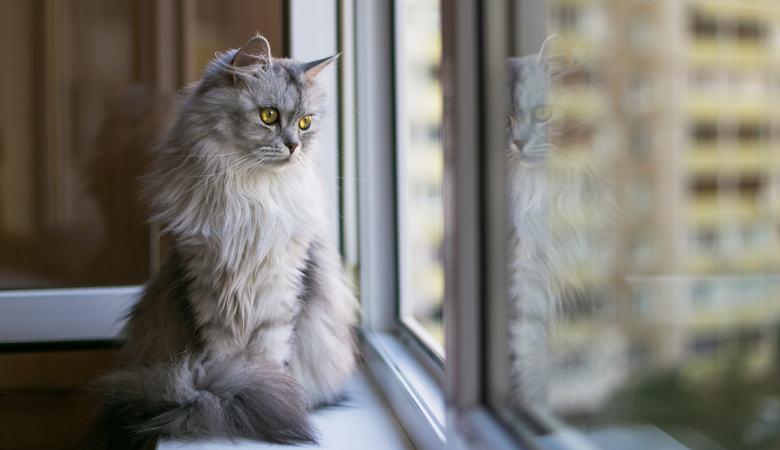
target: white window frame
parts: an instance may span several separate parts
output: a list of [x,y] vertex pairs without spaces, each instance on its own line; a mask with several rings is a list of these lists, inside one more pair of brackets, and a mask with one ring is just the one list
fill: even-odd
[[[99,341],[112,341],[117,339],[131,307],[137,302],[143,286],[106,286],[102,287],[56,289],[32,289],[0,291],[0,345],[25,343],[44,344],[56,341],[59,346],[79,348],[85,343]],[[148,15],[139,30],[154,36],[149,46],[147,83],[162,91],[170,91],[185,81],[186,52],[181,52],[180,58],[171,58],[187,38],[187,30],[172,26],[181,17],[193,17],[195,2],[182,1],[179,10],[173,2],[157,2],[144,12]],[[153,222],[150,226],[152,238],[150,244],[150,268],[153,273],[159,268],[159,227]],[[44,10],[47,20],[55,20],[61,13],[58,2],[46,2]],[[51,32],[52,23],[45,23],[44,33]],[[57,36],[48,36],[55,41]]]
[[[487,405],[502,405],[508,390],[505,276],[506,265],[503,152],[486,152],[481,149],[504,147],[505,60],[509,52],[509,21],[506,14],[512,8],[516,24],[519,18],[546,16],[545,0],[442,1],[443,59],[445,102],[444,147],[445,169],[445,245],[446,375],[416,338],[401,324],[398,314],[398,219],[395,177],[395,86],[393,4],[393,0],[343,0],[343,10],[354,4],[358,116],[356,125],[360,184],[360,230],[361,292],[365,354],[370,371],[417,448],[500,449],[540,448],[530,428],[512,422],[507,414]],[[543,22],[541,30],[528,27],[512,30],[513,47],[531,48],[546,29]],[[552,439],[561,448],[590,448],[575,431],[568,430]],[[551,430],[563,428],[551,418],[536,417],[532,420]],[[436,414],[443,402],[446,419],[442,422]]]
[[[355,51],[355,99],[343,98],[343,104],[358,106],[353,131],[356,135],[360,250],[360,293],[362,308],[362,330],[365,356],[369,370],[417,449],[444,449],[446,441],[445,431],[446,413],[443,392],[444,373],[442,368],[431,358],[430,351],[400,324],[398,317],[398,264],[395,160],[395,106],[393,1],[387,0],[343,0],[341,4],[342,18],[342,43],[354,43],[354,47],[342,47],[343,52]],[[348,179],[350,174],[341,174]]]
[[[393,0],[347,0],[342,3],[343,11],[354,5],[358,116],[356,125],[360,188],[360,229],[361,293],[365,355],[371,373],[415,445],[421,449],[454,448],[520,448],[515,435],[507,432],[483,401],[482,392],[483,369],[481,317],[484,289],[497,305],[504,304],[505,240],[497,238],[481,242],[484,235],[503,236],[503,179],[483,176],[488,173],[503,173],[502,152],[491,152],[493,157],[483,158],[478,150],[484,142],[501,149],[504,138],[502,110],[494,108],[504,102],[504,62],[506,47],[496,43],[505,40],[506,27],[481,27],[476,17],[503,22],[506,2],[500,1],[478,6],[478,2],[471,0],[444,2],[443,14],[444,42],[453,52],[448,55],[453,84],[444,90],[459,95],[444,98],[455,113],[449,126],[452,134],[445,130],[445,240],[446,268],[445,286],[447,375],[422,344],[401,324],[398,314],[398,220],[395,173],[396,155],[394,56]],[[485,79],[478,66],[482,50],[500,64],[486,66],[500,69]],[[474,119],[475,110],[490,114],[496,126],[485,130]],[[479,94],[486,86],[493,102],[480,102]],[[493,269],[489,280],[480,279],[486,265]],[[485,222],[491,225],[490,233],[479,234]],[[491,31],[483,42],[479,33],[483,28]],[[484,213],[501,220],[482,221]],[[495,351],[503,351],[507,342],[504,338]],[[480,199],[493,199],[486,209]],[[484,255],[485,246],[493,253]],[[501,331],[492,334],[499,340]]]

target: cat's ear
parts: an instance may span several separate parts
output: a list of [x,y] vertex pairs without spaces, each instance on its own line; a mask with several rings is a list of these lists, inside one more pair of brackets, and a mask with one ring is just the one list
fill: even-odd
[[[546,64],[548,75],[552,78],[581,70],[586,67],[590,59],[588,51],[580,51],[568,44],[565,39],[558,35],[553,34],[545,40],[537,56],[537,63],[541,63]],[[556,47],[563,50],[555,51]]]
[[337,55],[319,60],[310,62],[303,65],[303,70],[305,78],[310,82],[314,80],[319,73],[332,62],[336,60],[341,54],[337,54]]
[[234,68],[257,68],[261,70],[266,69],[271,62],[271,57],[270,44],[264,37],[257,35],[246,42],[242,48],[235,55],[231,64]]
[[556,41],[560,42],[564,40],[560,36],[556,34],[552,34],[546,38],[542,44],[540,49],[538,53],[538,63],[542,60],[548,59],[554,56],[552,53],[552,48],[555,44]]

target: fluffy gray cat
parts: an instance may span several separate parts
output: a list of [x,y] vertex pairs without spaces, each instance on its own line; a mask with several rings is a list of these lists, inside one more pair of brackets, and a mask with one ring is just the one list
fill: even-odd
[[[516,406],[528,405],[545,406],[549,405],[551,368],[556,357],[550,349],[551,330],[565,308],[578,305],[567,304],[566,298],[575,298],[597,286],[602,280],[578,278],[578,265],[587,264],[598,267],[605,265],[587,241],[603,231],[594,232],[583,217],[578,216],[584,205],[591,207],[595,195],[603,207],[609,203],[606,193],[600,190],[605,181],[599,165],[608,160],[611,149],[608,127],[596,111],[584,118],[570,119],[555,104],[555,97],[559,100],[566,95],[565,80],[582,68],[563,65],[548,55],[549,40],[538,54],[508,60],[509,123],[506,151],[507,170],[506,179],[509,240],[507,282],[509,315],[510,403]],[[559,220],[565,216],[569,222],[562,226]],[[591,209],[590,213],[603,216],[607,215]]]
[[126,340],[121,355],[127,368],[104,377],[101,385],[105,400],[99,411],[92,446],[115,449],[143,448],[158,439],[242,438],[277,443],[316,441],[308,410],[318,405],[335,401],[356,363],[356,347],[352,328],[357,318],[357,302],[337,252],[328,241],[325,192],[314,161],[318,123],[324,112],[327,92],[316,75],[337,57],[306,63],[272,58],[268,41],[258,35],[240,48],[219,56],[210,64],[200,82],[192,86],[177,119],[156,150],[156,159],[144,180],[144,193],[151,206],[151,219],[163,223],[170,243],[161,271],[149,282],[139,303],[133,309],[124,332]]

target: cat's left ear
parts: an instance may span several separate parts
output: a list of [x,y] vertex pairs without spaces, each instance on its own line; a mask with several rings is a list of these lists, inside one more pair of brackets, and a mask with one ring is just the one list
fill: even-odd
[[[269,42],[262,36],[258,35],[247,41],[242,48],[237,51],[231,63],[232,66],[237,69],[249,69],[266,70],[271,63],[271,54]],[[235,72],[233,75],[234,83],[238,82]]]
[[304,75],[308,82],[312,82],[320,72],[332,62],[336,60],[341,54],[337,54],[337,55],[319,60],[303,64],[303,69]]

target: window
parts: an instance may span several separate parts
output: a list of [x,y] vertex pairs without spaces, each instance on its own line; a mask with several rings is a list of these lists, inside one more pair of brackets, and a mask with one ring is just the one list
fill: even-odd
[[631,20],[628,25],[628,34],[630,44],[633,51],[640,55],[651,50],[655,44],[655,31],[653,28],[653,22],[651,19],[643,17],[639,17]]
[[716,38],[718,31],[718,24],[717,19],[704,16],[698,13],[693,13],[691,21],[692,25],[692,32],[694,36],[702,38]]
[[705,228],[694,232],[692,236],[692,250],[704,252],[713,252],[717,251],[719,239],[717,231],[713,229]]
[[707,307],[712,298],[712,287],[710,283],[703,281],[699,281],[694,284],[691,289],[691,294],[690,294],[692,303],[695,308],[703,308]]
[[635,315],[640,318],[645,317],[649,315],[651,310],[651,298],[649,293],[646,288],[636,288],[633,290],[632,301],[632,307]]
[[[1,15],[8,21],[2,61],[18,61],[16,68],[5,64],[0,134],[0,289],[17,289],[139,284],[146,280],[150,272],[150,231],[136,202],[133,181],[142,172],[148,160],[145,148],[167,125],[177,80],[159,80],[172,85],[156,91],[150,73],[144,73],[143,63],[152,59],[152,49],[135,39],[142,25],[135,23],[135,9],[129,4],[114,2],[54,2],[39,8],[30,2],[3,2]],[[40,51],[36,49],[36,36],[40,37]]]
[[[83,316],[66,327],[39,328],[32,313],[12,328],[24,331],[20,336],[7,329],[0,341],[114,338],[124,308],[131,304],[138,289],[122,287],[143,284],[159,265],[160,243],[158,225],[149,223],[137,198],[138,180],[150,160],[149,148],[167,127],[175,109],[177,90],[200,77],[200,72],[216,51],[241,45],[259,29],[271,42],[276,55],[283,55],[282,2],[265,5],[230,5],[208,0],[172,4],[74,0],[36,3],[17,0],[0,4],[4,35],[2,77],[4,87],[0,92],[0,292],[4,300],[44,313],[41,320]],[[105,301],[107,308],[99,313],[73,313],[80,308],[98,308]],[[76,287],[86,288],[78,291],[58,290]],[[47,302],[43,308],[33,298]]]
[[[144,211],[137,199],[137,180],[150,160],[149,147],[167,127],[172,116],[178,88],[196,79],[216,51],[239,46],[260,28],[278,55],[282,55],[281,2],[275,6],[244,5],[242,9],[211,0],[188,1],[182,10],[151,3],[143,5],[124,2],[72,0],[37,4],[17,0],[2,3],[0,16],[4,17],[3,61],[17,61],[16,66],[4,64],[0,126],[0,289],[63,288],[70,287],[131,285],[144,283],[159,263],[159,244],[155,226],[147,225]],[[242,14],[266,19],[239,20]],[[177,27],[181,17],[185,26]]]
[[562,4],[552,9],[552,15],[551,19],[555,20],[555,25],[561,30],[569,31],[570,30],[575,31],[579,25],[579,18],[581,11],[577,8],[570,5]]
[[[577,448],[557,440],[562,426],[597,448],[622,448],[611,439],[621,434],[635,446],[660,447],[663,440],[681,448],[706,448],[678,429],[683,426],[724,448],[749,448],[742,439],[750,424],[735,415],[713,427],[710,419],[727,416],[729,391],[736,388],[750,392],[750,410],[762,411],[766,390],[775,384],[754,345],[747,345],[746,330],[778,329],[780,320],[774,313],[778,300],[768,300],[776,269],[754,250],[753,225],[775,214],[762,202],[774,176],[748,162],[759,143],[776,140],[765,132],[774,114],[739,112],[732,107],[760,68],[744,62],[752,50],[772,59],[775,51],[759,46],[762,25],[753,23],[741,2],[729,2],[736,10],[695,2],[548,2],[549,13],[521,0],[511,3],[516,21],[498,36],[512,39],[502,61],[494,47],[482,48],[479,76],[494,83],[497,67],[506,63],[508,93],[496,97],[487,82],[479,92],[481,131],[480,156],[489,146],[493,115],[505,109],[510,117],[504,136],[503,159],[481,156],[477,173],[489,180],[478,185],[481,218],[476,224],[483,264],[479,302],[487,308],[485,403],[519,435],[543,445]],[[628,41],[605,43],[590,29],[565,27],[558,7],[563,4],[602,21],[608,29],[627,30]],[[585,190],[597,193],[598,214],[574,214]],[[584,70],[593,75],[582,85],[561,82],[560,74]],[[583,301],[582,291],[590,293],[588,301],[600,306],[573,318],[567,312]],[[722,74],[739,74],[738,89],[724,89],[712,80]],[[662,30],[669,45],[652,45],[654,30]],[[706,149],[710,159],[691,162],[686,155]],[[768,432],[761,445],[778,445],[780,435]],[[580,235],[590,228],[601,231],[598,239],[583,240]],[[501,264],[508,264],[505,279],[491,277]],[[631,157],[645,153],[652,137],[652,158]],[[500,249],[496,236],[509,236]],[[585,268],[572,263],[584,259],[590,263]],[[577,135],[576,157],[570,144]],[[578,131],[584,119],[589,133]],[[652,209],[633,206],[652,202]],[[653,414],[641,406],[653,403]],[[503,353],[493,349],[505,341]],[[445,130],[445,155],[450,150]],[[482,17],[495,19],[485,8]],[[769,12],[757,3],[750,7]]]
[[639,123],[635,123],[629,131],[630,135],[630,145],[631,153],[638,159],[642,160],[647,158],[652,151],[653,143],[653,134],[647,125]]
[[710,143],[718,140],[718,127],[716,123],[698,123],[694,125],[692,132],[692,138],[694,142],[704,144]]

